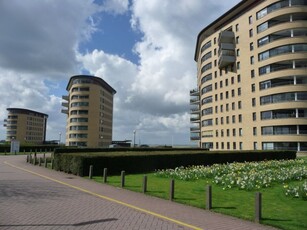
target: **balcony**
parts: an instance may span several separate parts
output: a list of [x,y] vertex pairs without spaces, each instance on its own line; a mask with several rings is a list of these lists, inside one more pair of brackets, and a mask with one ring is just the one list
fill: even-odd
[[69,101],[69,96],[65,95],[63,95],[62,98],[64,100]]
[[195,123],[199,123],[200,121],[200,117],[191,117],[190,120],[190,122]]
[[192,89],[194,90],[190,90],[190,96],[199,96],[200,94],[199,89]]
[[218,53],[219,57],[218,61],[218,65],[220,69],[232,64],[235,63],[236,59],[235,54],[234,33],[235,32],[230,31],[221,31],[219,35],[219,49]]
[[201,111],[197,108],[198,109],[192,109],[190,110],[190,114],[199,114],[200,112]]
[[200,140],[200,136],[191,136],[190,139],[192,141],[199,141]]
[[70,105],[66,102],[62,102],[62,106],[68,108],[69,106]]
[[199,97],[195,97],[197,98],[191,98],[190,100],[190,104],[199,104],[200,100]]
[[62,108],[61,113],[68,114],[68,110],[67,109],[63,109]]
[[219,44],[224,43],[233,43],[234,41],[234,39],[235,35],[233,31],[221,31],[219,35],[219,36],[218,40]]
[[193,133],[200,133],[200,128],[198,127],[190,127],[190,132]]

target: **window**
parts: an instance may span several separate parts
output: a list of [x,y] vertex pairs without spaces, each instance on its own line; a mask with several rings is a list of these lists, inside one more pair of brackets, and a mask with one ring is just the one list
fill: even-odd
[[241,82],[241,76],[239,75],[237,75],[237,81],[238,83]]
[[229,151],[230,147],[230,142],[227,142],[227,148]]
[[231,84],[234,84],[234,77],[231,77]]
[[218,111],[218,106],[215,106],[215,112],[217,115]]
[[253,136],[257,136],[257,127],[253,127]]
[[235,110],[235,102],[232,102],[232,110]]
[[203,98],[202,101],[202,105],[212,103],[213,99],[212,96],[208,96],[210,97]]
[[241,88],[238,88],[238,96],[242,95],[241,94]]
[[252,98],[252,106],[255,107],[256,105],[256,99],[254,98]]
[[213,113],[213,108],[211,107],[209,108],[203,109],[202,112],[203,117],[204,115],[208,115]]
[[226,116],[226,124],[229,124],[229,116]]
[[239,44],[239,36],[237,36],[236,39],[236,44]]
[[218,87],[217,82],[215,82],[215,91]]
[[236,135],[236,129],[233,129],[232,132],[233,137],[237,136]]
[[250,29],[249,32],[249,37],[253,37],[253,29]]
[[227,137],[231,136],[230,135],[230,130],[228,129],[227,128],[226,133]]
[[217,64],[217,60],[214,60],[214,65],[216,68]]
[[218,123],[218,118],[215,119],[215,124],[218,125],[219,121]]
[[216,44],[216,36],[214,39],[214,44]]
[[252,24],[253,23],[252,16],[249,16],[249,24]]
[[255,71],[253,70],[251,70],[251,78],[254,78],[255,76]]
[[223,110],[223,105],[220,105],[220,111],[222,114]]
[[235,92],[234,88],[231,92],[233,98],[234,96],[235,98]]
[[226,107],[226,111],[229,111],[229,104],[227,102]]
[[239,128],[239,136],[243,136],[243,129],[241,128]]
[[226,91],[226,99],[230,98],[229,97],[229,93],[230,92]]
[[237,31],[239,31],[239,24],[236,24],[235,29]]
[[220,81],[220,88],[223,88],[223,81]]
[[239,145],[240,150],[243,150],[243,142],[240,142]]
[[[221,125],[225,124],[224,123],[224,118],[223,117],[219,118],[221,119]],[[223,130],[222,131],[223,133]]]
[[256,121],[256,112],[253,112],[252,117],[253,117],[253,121]]
[[240,56],[240,49],[237,49],[236,52],[236,56]]
[[236,142],[233,142],[233,150],[236,150]]
[[214,77],[217,78],[217,71],[214,72]]
[[255,92],[255,84],[252,84],[251,87],[251,91],[254,92]]
[[240,114],[239,113],[238,118],[239,123],[242,123],[242,115]]
[[235,124],[236,122],[235,115],[232,115],[232,123]]
[[238,109],[242,109],[242,102],[240,101],[238,101]]
[[225,86],[228,86],[228,79],[226,79],[225,82]]
[[215,47],[214,51],[214,55],[216,55],[217,54],[216,49]]
[[201,63],[211,58],[212,56],[211,50],[210,52],[206,53],[201,59]]
[[254,142],[254,150],[257,150],[258,148],[258,146],[257,142]]
[[220,100],[223,100],[223,93],[220,93]]
[[237,62],[237,68],[239,71],[240,67],[240,62]]
[[216,149],[219,149],[219,144],[220,143],[216,142]]
[[215,94],[215,101],[218,101],[218,94]]
[[254,49],[253,43],[254,42],[250,43],[250,51],[253,51]]
[[202,52],[207,49],[211,47],[211,41],[210,41],[206,43],[202,46],[201,51]]
[[250,64],[254,64],[254,56],[251,56],[250,59]]

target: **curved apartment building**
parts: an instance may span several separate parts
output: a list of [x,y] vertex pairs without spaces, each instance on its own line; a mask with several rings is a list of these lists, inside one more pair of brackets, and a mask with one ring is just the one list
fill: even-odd
[[20,144],[43,144],[46,139],[46,131],[47,121],[48,115],[46,114],[31,110],[19,108],[7,108],[8,113],[8,117],[4,121],[4,125],[7,129],[6,134],[6,141],[16,140],[20,142]]
[[85,75],[77,75],[71,77],[66,88],[68,92],[68,96],[61,97],[66,101],[61,104],[67,108],[62,110],[62,113],[67,114],[66,139],[66,146],[75,146],[98,147],[108,147],[112,141],[112,131],[113,109],[113,97],[116,92],[113,88],[102,79],[98,77]]
[[200,147],[216,150],[263,150],[276,149],[307,151],[307,0],[243,0],[205,28],[198,34],[194,60],[197,62],[197,89],[191,90],[190,94],[191,98],[191,140],[198,141]]

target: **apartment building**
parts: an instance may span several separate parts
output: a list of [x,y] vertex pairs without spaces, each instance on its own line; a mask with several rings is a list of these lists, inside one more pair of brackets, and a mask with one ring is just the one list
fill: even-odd
[[61,112],[67,114],[66,137],[66,146],[103,147],[108,147],[112,141],[112,131],[113,109],[113,97],[116,92],[109,84],[99,77],[84,75],[77,75],[71,77],[66,88],[68,95],[61,98],[65,101],[61,104],[66,108]]
[[200,147],[219,150],[288,150],[307,151],[307,0],[243,0],[205,28],[198,34],[194,59],[197,63],[197,88],[190,91],[191,117],[191,140],[197,141]]
[[4,121],[4,125],[7,129],[6,134],[6,141],[8,142],[12,140],[16,140],[20,142],[20,144],[43,144],[46,139],[46,131],[47,121],[48,115],[46,114],[31,110],[19,108],[7,108],[8,113],[8,117]]

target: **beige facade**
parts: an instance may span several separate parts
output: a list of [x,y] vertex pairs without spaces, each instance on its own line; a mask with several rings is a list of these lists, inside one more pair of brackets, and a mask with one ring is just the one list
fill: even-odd
[[72,76],[69,81],[66,89],[68,92],[68,96],[61,97],[66,101],[61,104],[66,108],[61,111],[67,115],[66,138],[66,146],[76,146],[99,147],[108,147],[112,141],[112,131],[113,109],[113,97],[116,91],[102,79],[98,77],[83,75],[79,75],[75,76]]
[[22,144],[43,144],[46,139],[46,131],[47,121],[48,115],[39,112],[26,109],[18,108],[8,108],[8,117],[4,121],[4,127],[5,125],[7,130],[6,137],[6,141],[17,140]]
[[215,21],[202,30],[198,35],[195,53],[195,60],[197,64],[197,89],[191,91],[191,140],[197,141],[200,147],[216,150],[248,150],[287,149],[302,151],[307,151],[307,0],[302,0],[243,0]]

